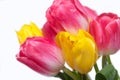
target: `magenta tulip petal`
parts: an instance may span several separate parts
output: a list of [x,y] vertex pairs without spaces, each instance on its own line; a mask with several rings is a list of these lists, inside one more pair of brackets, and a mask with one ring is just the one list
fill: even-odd
[[48,69],[44,68],[43,67],[43,66],[36,63],[30,59],[26,57],[22,57],[19,55],[17,55],[17,60],[26,65],[35,71],[42,74],[46,75],[50,74],[48,75],[55,75],[57,73],[53,74],[55,73],[50,73],[50,71]]
[[55,35],[57,34],[51,27],[50,23],[48,22],[47,21],[44,25],[44,27],[42,29],[44,36],[45,37],[50,39],[54,39]]
[[32,37],[34,38],[29,38],[21,45],[19,54],[17,54],[17,60],[21,62],[34,70],[39,73],[50,76],[56,75],[59,71],[59,70],[63,68],[64,62],[64,60],[62,54],[60,50],[53,41],[50,40],[46,38],[40,37]]
[[89,19],[94,19],[97,15],[96,11],[93,10],[86,6],[84,6],[78,1],[80,0],[73,0],[75,5],[82,14],[84,15]]
[[100,56],[101,55],[103,55],[112,54],[116,52],[120,49],[120,19],[116,14],[110,13],[104,13],[100,15],[101,16],[95,17],[97,18],[90,23],[90,29],[89,27],[91,35],[93,36],[99,49]]
[[110,39],[109,48],[111,48],[111,52],[115,52],[119,50],[120,48],[120,44],[119,46],[120,42],[120,19],[117,19],[113,21],[106,26],[106,30],[109,37],[110,35]]
[[[89,24],[90,21],[94,19],[97,15],[95,11],[87,7],[85,7],[78,1],[80,0],[54,0],[53,4],[49,7],[46,13],[47,21],[47,27],[51,27],[48,29],[51,29],[55,31],[57,33],[61,31],[67,31],[71,33],[76,34],[80,28],[81,29],[88,30]],[[44,25],[45,27],[43,27],[45,32],[48,30],[45,30],[46,24]]]

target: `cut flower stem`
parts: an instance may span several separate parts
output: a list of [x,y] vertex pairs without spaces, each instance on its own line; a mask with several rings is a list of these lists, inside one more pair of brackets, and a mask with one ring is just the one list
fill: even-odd
[[108,64],[112,64],[110,57],[110,55],[107,55],[106,58],[108,62]]
[[74,79],[72,80],[79,80],[77,76],[68,69],[65,67],[63,69],[64,72],[72,78]]
[[71,71],[67,68],[65,67],[64,66],[63,70],[66,74],[70,76],[73,80],[91,80],[90,76],[87,74],[80,74],[79,72]]
[[91,80],[90,76],[87,74],[82,74],[82,79],[80,80]]
[[94,68],[96,73],[99,72],[99,69],[96,61],[96,65],[95,63]]
[[105,55],[107,56],[102,56],[102,68],[104,68],[107,64],[111,64],[112,66],[111,58],[110,60],[110,55]]

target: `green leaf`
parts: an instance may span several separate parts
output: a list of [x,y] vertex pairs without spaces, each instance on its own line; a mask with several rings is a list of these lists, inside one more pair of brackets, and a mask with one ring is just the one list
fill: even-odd
[[114,65],[109,64],[107,65],[100,71],[96,74],[95,80],[118,80],[118,74],[117,70],[112,66]]

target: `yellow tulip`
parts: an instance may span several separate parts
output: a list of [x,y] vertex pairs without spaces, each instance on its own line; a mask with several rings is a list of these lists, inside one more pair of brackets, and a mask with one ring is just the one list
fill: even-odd
[[62,32],[58,33],[56,37],[56,41],[59,47],[63,50],[63,54],[66,61],[69,66],[74,69],[78,71],[82,74],[86,74],[87,73],[91,70],[95,63],[98,57],[98,51],[96,47],[96,45],[93,38],[92,37],[89,33],[83,30],[79,30],[78,34],[74,35],[67,32]]
[[18,37],[19,43],[22,44],[28,37],[39,36],[43,36],[42,31],[39,29],[35,23],[31,22],[30,24],[24,24],[20,30],[21,31],[16,31],[16,33]]

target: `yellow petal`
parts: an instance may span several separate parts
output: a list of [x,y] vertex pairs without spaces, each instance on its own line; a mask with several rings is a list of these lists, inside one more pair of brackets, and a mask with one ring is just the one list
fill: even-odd
[[75,38],[73,37],[75,36],[71,36],[68,32],[62,32],[58,33],[58,35],[56,37],[56,41],[58,45],[59,45],[62,50],[64,54],[63,54],[66,61],[69,65],[71,67],[73,67],[73,63],[70,49],[71,49],[73,44],[72,45],[72,40],[73,42]]
[[32,29],[32,32],[34,32],[34,35],[37,36],[43,36],[42,32],[37,26],[35,23],[31,22],[30,24]]
[[43,36],[42,33],[42,32],[32,21],[29,26],[29,24],[24,24],[19,31],[16,31],[16,33],[18,37],[19,43],[22,44],[28,37],[39,36]]
[[63,52],[63,53],[65,60],[70,67],[78,71],[83,74],[84,74],[90,71],[95,63],[97,59],[98,55],[97,55],[98,53],[95,42],[94,41],[94,40],[91,35],[87,32],[83,30],[79,30],[78,34],[74,35],[67,32],[61,32],[57,34],[56,39],[57,44],[59,45]]
[[95,44],[91,39],[87,38],[84,38],[80,40],[75,43],[73,49],[72,47],[72,52],[74,55],[73,54],[74,64],[74,68],[82,74],[84,74],[90,71],[95,63],[96,61],[97,54],[97,50]]

